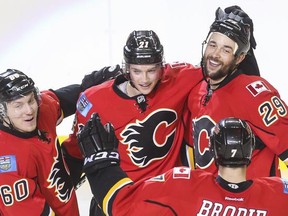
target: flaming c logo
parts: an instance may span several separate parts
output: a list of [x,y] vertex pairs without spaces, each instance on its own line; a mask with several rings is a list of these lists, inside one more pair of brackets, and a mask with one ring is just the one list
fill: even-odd
[[57,140],[56,139],[55,146],[57,151],[57,155],[58,156],[54,157],[54,162],[55,161],[47,181],[50,182],[49,188],[55,188],[55,193],[57,193],[57,196],[60,201],[65,203],[69,201],[71,197],[73,186],[65,167],[63,161],[62,155],[60,149],[60,145],[59,145]]
[[128,154],[132,162],[139,167],[145,167],[153,161],[155,160],[159,160],[166,156],[171,148],[174,140],[176,128],[177,114],[174,110],[168,109],[159,109],[150,114],[142,121],[136,120],[136,122],[127,125],[120,135],[123,138],[120,143],[127,145]]

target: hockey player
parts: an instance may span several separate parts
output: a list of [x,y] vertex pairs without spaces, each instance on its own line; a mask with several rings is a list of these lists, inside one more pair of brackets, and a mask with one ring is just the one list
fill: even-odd
[[242,73],[253,73],[245,71],[240,67],[242,62],[249,57],[249,53],[255,44],[254,37],[251,37],[250,31],[253,26],[252,20],[241,9],[234,6],[233,12],[230,12],[230,8],[224,12],[219,8],[216,12],[216,18],[211,27],[203,46],[204,51],[202,61],[202,67],[204,76],[204,80],[191,90],[188,100],[188,105],[191,115],[187,125],[192,128],[189,135],[192,140],[191,132],[193,134],[193,138],[196,167],[217,174],[217,169],[213,162],[214,158],[208,147],[208,139],[212,127],[222,118],[232,116],[246,120],[250,125],[256,137],[256,147],[252,157],[252,162],[248,169],[247,174],[249,178],[254,177],[280,175],[278,165],[278,157],[288,164],[288,121],[287,106],[280,96],[278,92],[268,81],[261,77],[257,76],[249,76]]
[[[201,69],[185,63],[165,64],[163,54],[163,47],[156,33],[152,31],[142,31],[134,31],[130,34],[124,47],[124,59],[123,74],[118,76],[116,79],[88,89],[79,97],[77,104],[76,119],[73,134],[70,135],[68,140],[64,141],[63,146],[70,155],[82,159],[81,153],[77,144],[77,139],[76,135],[79,130],[89,119],[94,112],[98,112],[104,123],[111,121],[115,128],[116,135],[120,142],[119,149],[122,161],[121,165],[133,181],[146,176],[158,174],[180,164],[179,155],[184,131],[182,119],[183,107],[190,91],[202,78]],[[82,162],[80,170],[82,173]]]
[[84,170],[88,178],[93,195],[97,199],[106,215],[121,216],[135,215],[139,216],[154,215],[195,215],[199,216],[218,215],[280,216],[288,215],[288,192],[287,188],[288,182],[278,177],[266,177],[247,179],[246,174],[247,167],[250,163],[255,141],[254,136],[249,126],[246,122],[234,117],[222,119],[212,130],[210,138],[210,150],[213,154],[218,170],[217,178],[211,173],[200,169],[192,170],[187,167],[176,167],[158,176],[141,180],[134,183],[119,166],[120,161],[117,149],[118,142],[111,124],[102,125],[99,116],[95,113],[78,135],[80,146],[85,157]]
[[[69,139],[64,141],[63,147],[70,157],[78,158],[79,164],[73,163],[70,170],[74,172],[73,176],[79,176],[82,172],[82,156],[77,143],[77,139],[76,135],[81,127],[86,123],[94,112],[98,112],[104,122],[111,121],[115,128],[116,135],[120,141],[119,150],[122,162],[121,166],[127,173],[131,179],[138,180],[146,176],[157,175],[177,165],[182,165],[180,158],[180,152],[182,147],[187,147],[183,145],[184,125],[182,121],[183,107],[190,91],[202,78],[201,68],[196,68],[191,65],[185,63],[165,64],[164,59],[163,47],[156,33],[148,30],[141,30],[139,31],[134,31],[130,34],[124,47],[124,52],[123,75],[120,75],[114,80],[109,81],[101,85],[93,87],[85,91],[80,97],[77,104],[76,118],[73,133],[69,137]],[[94,210],[95,204],[92,200],[90,215],[99,215]]]
[[0,74],[0,181],[0,194],[1,198],[0,205],[0,215],[7,216],[24,215],[35,216],[51,214],[49,206],[58,215],[79,215],[75,192],[69,175],[64,165],[56,133],[56,126],[62,119],[61,110],[57,96],[51,91],[47,91],[39,93],[34,84],[33,80],[20,71],[9,68],[6,72]]
[[70,85],[54,91],[52,90],[39,92],[35,86],[33,80],[19,70],[9,69],[7,71],[0,74],[0,198],[0,216],[13,216],[17,215],[42,216],[54,215],[55,212],[57,216],[73,216],[79,215],[75,192],[69,175],[63,162],[62,155],[56,133],[56,126],[62,121],[63,117],[67,117],[75,112],[76,102],[80,92],[91,85],[86,78],[95,79],[94,84],[102,82],[115,75],[114,72],[109,74],[104,70],[96,72],[86,75],[81,85]]

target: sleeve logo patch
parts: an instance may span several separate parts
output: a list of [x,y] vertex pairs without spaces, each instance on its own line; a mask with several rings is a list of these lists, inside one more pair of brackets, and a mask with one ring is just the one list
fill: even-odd
[[283,188],[283,193],[288,194],[288,181],[283,179],[282,178]]
[[174,168],[173,169],[173,179],[177,179],[181,178],[182,179],[190,179],[190,168],[184,167],[176,167]]
[[259,94],[264,91],[270,91],[270,90],[263,81],[256,81],[252,83],[246,86],[246,87],[255,98],[258,94]]
[[164,182],[165,180],[165,175],[163,174],[161,175],[159,175],[151,178],[146,181],[147,182],[151,181],[154,182]]
[[0,173],[10,172],[17,171],[16,160],[16,159],[15,155],[8,155],[4,156],[0,156]]
[[80,97],[77,103],[77,109],[79,113],[85,117],[86,117],[88,113],[92,107],[92,106],[91,102],[87,99],[86,95],[83,93]]

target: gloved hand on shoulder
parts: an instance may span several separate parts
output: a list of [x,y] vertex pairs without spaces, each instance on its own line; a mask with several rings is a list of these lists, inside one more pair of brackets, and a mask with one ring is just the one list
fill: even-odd
[[256,45],[257,45],[254,35],[254,27],[252,19],[248,16],[248,14],[241,9],[241,7],[240,7],[236,5],[225,8],[224,11],[219,7],[216,11],[215,14],[216,15],[215,20],[218,20],[230,18],[238,22],[242,22],[245,25],[249,26],[250,30],[250,48],[244,60],[239,64],[238,69],[242,70],[243,73],[249,75],[255,75],[260,76],[260,72],[257,61],[254,54],[254,50],[252,49],[256,49]]
[[256,49],[256,45],[257,45],[256,41],[254,37],[254,27],[252,19],[249,17],[247,13],[242,10],[239,6],[236,5],[232,6],[231,6],[224,9],[225,13],[228,14],[232,13],[233,14],[237,17],[238,15],[239,19],[242,19],[242,22],[250,26],[250,46],[254,49]]
[[122,74],[122,70],[120,66],[118,64],[114,66],[107,66],[102,68],[102,69],[94,71],[89,74],[85,75],[82,81],[81,86],[81,90],[83,91],[93,86],[98,85],[104,82],[115,78],[119,75]]

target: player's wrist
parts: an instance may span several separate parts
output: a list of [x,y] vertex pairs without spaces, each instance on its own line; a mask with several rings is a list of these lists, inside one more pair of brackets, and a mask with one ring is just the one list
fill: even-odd
[[84,161],[83,170],[86,173],[90,173],[103,168],[115,165],[119,165],[120,161],[120,157],[118,151],[114,150],[110,150],[106,151],[100,151],[85,157]]

